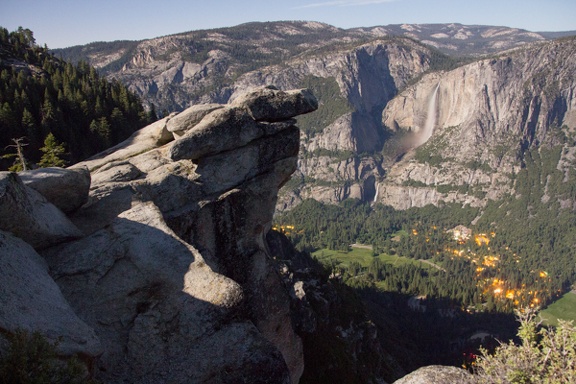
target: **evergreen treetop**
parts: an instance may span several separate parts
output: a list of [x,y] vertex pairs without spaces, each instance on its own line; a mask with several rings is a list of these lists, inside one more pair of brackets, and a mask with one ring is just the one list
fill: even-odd
[[[40,47],[36,44],[32,31],[22,28],[10,33],[0,26],[0,147],[4,148],[11,143],[12,139],[25,136],[29,144],[25,150],[26,158],[32,163],[38,163],[43,155],[41,148],[46,147],[45,141],[50,133],[58,143],[65,143],[68,152],[59,154],[69,163],[75,163],[109,147],[125,139],[135,131],[157,119],[153,108],[149,113],[144,108],[140,99],[119,82],[114,80],[110,81],[100,76],[96,70],[85,62],[81,62],[75,65],[57,58],[50,54],[47,47]],[[11,164],[3,160],[0,164],[0,169],[5,169]],[[90,129],[97,123],[100,129]]]

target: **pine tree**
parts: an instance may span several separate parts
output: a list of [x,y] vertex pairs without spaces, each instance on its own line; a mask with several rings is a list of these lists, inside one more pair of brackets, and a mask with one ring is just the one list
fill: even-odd
[[[100,77],[96,70],[85,62],[81,62],[76,65],[59,59],[50,54],[47,49],[37,46],[31,31],[23,29],[10,33],[0,26],[0,50],[3,54],[33,66],[42,67],[42,75],[36,75],[41,71],[25,71],[13,66],[8,62],[0,62],[0,149],[12,143],[12,138],[26,136],[29,144],[28,157],[32,163],[39,163],[42,152],[38,150],[43,146],[43,141],[49,132],[57,132],[58,138],[67,143],[66,149],[69,153],[67,159],[71,162],[77,162],[127,138],[136,130],[152,122],[138,97],[117,81],[110,82]],[[11,165],[5,161],[0,163],[2,170]]]
[[23,147],[29,145],[26,143],[24,143],[25,137],[21,137],[16,139],[13,138],[12,141],[15,143],[6,147],[7,148],[15,148],[17,153],[11,153],[3,155],[2,158],[15,158],[14,164],[8,169],[9,171],[16,172],[24,171],[28,170],[28,164],[23,152]]
[[65,152],[64,144],[59,143],[51,132],[46,137],[44,141],[44,146],[40,150],[43,154],[38,164],[41,167],[64,167],[66,163],[60,156],[64,154]]

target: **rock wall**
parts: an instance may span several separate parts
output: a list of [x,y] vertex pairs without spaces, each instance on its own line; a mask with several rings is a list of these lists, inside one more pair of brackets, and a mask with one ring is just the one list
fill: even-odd
[[[417,83],[409,87],[388,103],[382,115],[383,124],[395,132],[402,132],[413,141],[406,145],[412,148],[401,161],[390,168],[386,179],[381,183],[379,201],[401,209],[429,204],[437,204],[441,201],[482,206],[489,199],[495,199],[513,191],[513,176],[522,168],[523,154],[528,148],[564,144],[568,151],[576,131],[576,83],[572,74],[576,69],[576,39],[564,39],[505,54],[495,58],[479,60],[450,71],[433,73],[425,76]],[[430,113],[435,114],[432,138],[419,145],[419,139]],[[435,94],[435,107],[429,111],[431,97]],[[451,193],[439,192],[439,185],[443,190],[452,189]],[[456,192],[466,188],[465,194]],[[407,202],[405,195],[411,196]]]
[[[301,136],[302,151],[299,157],[298,168],[292,179],[300,181],[280,195],[277,210],[282,211],[292,208],[304,199],[311,198],[324,202],[337,203],[349,198],[356,198],[366,201],[373,201],[376,180],[384,176],[379,154],[385,139],[385,133],[379,117],[384,107],[408,82],[430,68],[430,49],[409,40],[378,40],[328,53],[308,54],[304,57],[292,59],[288,66],[272,66],[247,73],[237,79],[231,88],[231,100],[245,88],[264,85],[268,82],[287,88],[295,87],[307,78],[314,77],[321,82],[335,81],[339,95],[350,110],[331,122],[322,121],[314,133]],[[318,114],[329,101],[320,99]]]
[[[521,165],[521,151],[547,138],[550,127],[566,125],[573,131],[576,118],[574,111],[574,40],[570,38],[550,41],[554,34],[539,34],[513,28],[451,24],[382,26],[344,30],[315,22],[275,22],[251,24],[211,31],[196,31],[133,43],[90,45],[81,49],[87,60],[161,109],[180,110],[193,103],[225,103],[249,87],[275,84],[284,89],[305,87],[330,88],[325,95],[315,91],[319,99],[319,111],[303,134],[298,168],[291,183],[279,195],[278,211],[289,209],[308,197],[333,204],[351,197],[373,202],[375,190],[389,190],[380,201],[397,207],[406,206],[400,192],[412,187],[415,205],[451,201],[484,205],[489,198],[496,198],[511,191],[507,174],[514,173]],[[455,180],[423,187],[446,190],[453,185],[450,193],[414,189],[414,183],[389,168],[405,150],[405,143],[396,149],[388,129],[419,131],[425,126],[430,98],[436,88],[436,131],[432,139],[440,139],[443,149],[431,148],[445,159],[434,173],[441,171],[455,175]],[[477,180],[467,195],[458,172],[469,163],[484,164],[493,171],[475,172],[482,179],[491,178],[489,183]],[[456,62],[440,55],[429,46],[475,60],[454,70],[430,72],[438,68],[451,68]],[[428,171],[412,166],[415,175]],[[332,113],[322,113],[326,106]]]
[[[196,107],[152,124],[110,150],[65,170],[40,170],[21,177],[12,173],[2,173],[0,200],[1,293],[0,332],[8,335],[17,329],[38,330],[51,340],[64,339],[59,351],[65,356],[79,352],[91,367],[91,375],[105,383],[137,382],[142,383],[297,383],[304,369],[302,343],[295,330],[290,314],[290,297],[268,251],[265,236],[271,225],[278,190],[296,169],[300,134],[292,117],[315,110],[318,102],[308,90],[280,91],[271,87],[249,92],[227,105]],[[58,208],[42,196],[58,174],[89,176],[91,180],[89,195],[84,187],[70,188],[70,201],[87,201],[79,207]],[[11,220],[16,215],[24,219]]]

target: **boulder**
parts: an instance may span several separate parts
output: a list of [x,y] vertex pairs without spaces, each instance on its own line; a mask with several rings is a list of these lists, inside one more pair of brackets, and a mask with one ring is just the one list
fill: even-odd
[[432,365],[420,368],[396,381],[392,384],[450,384],[454,383],[463,384],[473,384],[477,383],[475,376],[460,368],[449,366]]
[[305,89],[285,91],[279,90],[272,86],[264,88],[259,88],[241,95],[232,102],[231,106],[241,108],[247,110],[251,117],[257,121],[266,121],[270,122],[286,120],[296,116],[308,113],[314,111],[318,108],[318,102],[310,90]]
[[294,125],[295,121],[290,119],[295,116],[313,111],[318,108],[318,102],[308,89],[289,91],[282,91],[270,88],[265,88],[252,91],[235,99],[228,107],[216,110],[206,116],[197,124],[171,145],[169,155],[172,160],[189,159],[194,160],[243,146],[261,137],[275,134]]
[[30,245],[6,232],[0,231],[0,269],[1,273],[0,284],[0,333],[13,333],[17,330],[22,330],[30,332],[38,331],[42,334],[52,343],[58,342],[58,352],[64,355],[80,354],[93,358],[102,353],[102,346],[93,329],[80,319],[76,314],[62,294],[60,289],[50,276],[46,262]]
[[69,213],[74,211],[87,202],[91,179],[90,174],[87,168],[69,169],[54,167],[50,167],[27,171],[18,173],[24,184],[40,193],[51,203],[65,213]]
[[0,230],[7,231],[22,239],[37,249],[42,248],[82,236],[80,231],[57,207],[50,203],[38,192],[31,188],[27,187],[16,173],[8,172],[0,172]]
[[244,109],[227,107],[215,111],[206,117],[198,124],[181,138],[173,143],[170,149],[169,155],[172,160],[190,159],[194,160],[238,148],[264,136],[269,136],[293,126],[294,122],[290,120],[276,123],[259,123],[251,118]]
[[291,127],[272,137],[264,137],[235,150],[200,159],[198,161],[196,172],[200,175],[197,180],[202,184],[202,190],[208,194],[231,189],[260,174],[270,171],[276,163],[288,158],[297,156],[299,148],[299,130],[295,127]]
[[173,117],[169,119],[166,125],[167,130],[175,135],[176,138],[180,138],[183,134],[196,125],[207,115],[213,111],[224,107],[223,105],[217,104],[202,104],[200,105],[195,105],[185,110]]
[[195,160],[201,157],[212,155],[224,151],[233,149],[246,144],[250,141],[262,135],[262,131],[256,122],[242,110],[237,108],[224,108],[215,111],[186,133],[183,137],[176,141],[171,145],[169,157],[174,161],[184,159],[188,159]]

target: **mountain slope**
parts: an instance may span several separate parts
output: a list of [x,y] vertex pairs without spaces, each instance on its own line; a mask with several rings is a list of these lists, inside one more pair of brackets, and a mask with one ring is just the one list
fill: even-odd
[[[524,166],[525,152],[531,149],[560,147],[564,149],[557,168],[567,172],[573,159],[576,124],[576,83],[572,75],[576,69],[576,38],[566,38],[489,59],[481,60],[448,72],[438,72],[424,77],[421,81],[405,90],[387,105],[383,113],[383,124],[397,132],[411,132],[413,149],[398,163],[391,168],[382,186],[378,200],[402,209],[431,203],[436,204],[441,200],[484,206],[486,199],[497,199],[515,188],[514,177]],[[418,138],[425,134],[427,120],[432,137],[418,148]]]
[[[281,193],[278,210],[290,209],[308,197],[327,202],[338,202],[350,197],[370,201],[376,200],[402,208],[446,201],[483,205],[487,198],[497,198],[513,189],[508,174],[515,173],[522,165],[522,152],[530,146],[548,140],[551,126],[572,125],[570,83],[572,67],[571,38],[547,43],[547,35],[510,28],[453,24],[401,25],[344,30],[314,22],[246,23],[236,27],[185,33],[138,42],[99,43],[62,50],[59,54],[86,58],[109,77],[120,80],[150,103],[167,112],[199,103],[224,103],[234,99],[237,93],[247,88],[273,84],[282,89],[310,87],[319,100],[321,107],[314,113],[298,119],[303,132],[298,170]],[[425,123],[428,108],[436,109],[439,128],[431,130],[432,139],[416,151],[407,151],[415,145],[404,140],[408,129],[419,130]],[[473,59],[469,56],[505,50],[509,53],[487,59]],[[457,55],[469,55],[464,61],[443,54],[429,45]],[[438,85],[436,106],[430,107],[431,96]],[[508,51],[519,46],[525,47],[518,51]],[[403,161],[393,166],[400,157]]]
[[102,42],[56,50],[56,54],[72,61],[86,60],[107,75],[123,81],[148,101],[154,103],[161,109],[180,110],[196,102],[203,96],[225,100],[227,94],[218,90],[222,87],[233,82],[236,77],[248,71],[273,64],[280,64],[304,52],[324,50],[336,45],[353,46],[367,41],[386,37],[403,36],[431,45],[446,53],[461,55],[477,55],[490,53],[548,39],[541,34],[512,28],[484,26],[466,26],[459,24],[393,25],[344,30],[323,23],[286,21],[282,22],[248,23],[229,28],[193,31],[138,42],[130,41]]

